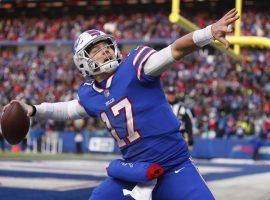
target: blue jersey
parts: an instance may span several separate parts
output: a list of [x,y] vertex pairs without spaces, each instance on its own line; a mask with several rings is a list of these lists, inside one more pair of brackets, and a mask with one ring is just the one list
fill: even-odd
[[181,134],[177,134],[179,131],[179,121],[174,114],[165,97],[162,86],[160,82],[160,77],[156,77],[145,75],[143,68],[145,63],[152,53],[156,51],[148,47],[138,47],[132,51],[109,78],[100,83],[92,81],[82,83],[78,91],[79,102],[90,116],[99,116],[105,123],[120,148],[124,158],[128,161],[136,161],[158,163],[167,169],[186,160],[189,156],[187,148]]

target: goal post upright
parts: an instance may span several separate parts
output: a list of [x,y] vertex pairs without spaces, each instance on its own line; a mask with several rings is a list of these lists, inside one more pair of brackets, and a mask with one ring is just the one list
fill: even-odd
[[[230,36],[226,36],[226,37],[231,44],[234,45],[234,50],[230,49],[228,50],[222,45],[218,42],[216,41],[211,43],[210,45],[222,52],[227,54],[231,57],[239,61],[242,57],[240,51],[240,47],[245,46],[249,47],[270,48],[270,39],[266,37],[250,36],[241,36],[241,27],[242,5],[242,0],[236,0],[236,8],[238,11],[239,16],[240,14],[240,19],[236,21],[235,26],[235,30],[234,35]],[[180,15],[180,0],[172,0],[172,9],[169,18],[170,21],[179,25],[189,32],[194,31],[200,28],[187,19]]]

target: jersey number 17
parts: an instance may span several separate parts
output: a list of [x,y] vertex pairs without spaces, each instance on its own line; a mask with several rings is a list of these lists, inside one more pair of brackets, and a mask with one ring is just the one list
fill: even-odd
[[101,114],[101,118],[104,122],[109,130],[110,130],[111,134],[115,139],[117,142],[119,147],[121,148],[126,146],[127,144],[127,142],[132,143],[138,140],[141,136],[139,132],[134,128],[134,119],[132,105],[129,99],[128,98],[124,98],[118,102],[110,108],[112,112],[114,117],[119,117],[120,112],[123,111],[125,115],[125,119],[126,125],[127,134],[125,137],[121,138],[120,139],[119,135],[114,127],[112,126],[107,114],[106,113],[104,110]]

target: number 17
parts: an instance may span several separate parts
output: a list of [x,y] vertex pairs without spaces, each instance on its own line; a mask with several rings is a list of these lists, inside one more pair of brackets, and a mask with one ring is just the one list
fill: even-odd
[[139,132],[134,128],[134,121],[132,105],[129,99],[128,98],[124,98],[111,107],[111,110],[114,116],[114,117],[118,117],[121,111],[123,110],[125,117],[126,126],[127,134],[124,138],[120,138],[115,128],[112,126],[107,114],[106,113],[104,110],[101,114],[101,118],[104,122],[117,142],[119,147],[121,148],[127,145],[126,141],[129,141],[127,142],[132,143],[138,140],[141,136]]

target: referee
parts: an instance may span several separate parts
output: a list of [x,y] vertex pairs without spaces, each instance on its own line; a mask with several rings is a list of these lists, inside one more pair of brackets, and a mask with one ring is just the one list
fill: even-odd
[[184,103],[184,102],[179,101],[179,100],[177,97],[177,92],[175,87],[171,86],[169,86],[166,93],[168,102],[169,102],[172,107],[172,109],[174,113],[177,117],[181,123],[180,130],[180,131],[188,144],[190,150],[192,149],[194,141],[193,138],[193,133],[192,122],[194,118],[194,115],[191,109],[187,107]]

